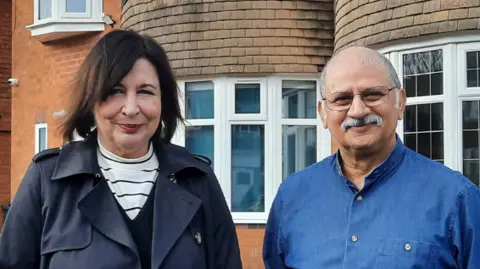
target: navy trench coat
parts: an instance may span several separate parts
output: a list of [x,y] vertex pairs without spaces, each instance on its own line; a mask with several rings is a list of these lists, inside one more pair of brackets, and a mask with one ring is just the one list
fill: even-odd
[[[37,154],[29,167],[13,201],[0,236],[0,269],[84,269],[88,268],[103,269],[141,269],[139,253],[125,223],[120,210],[105,181],[101,179],[96,157],[96,141],[84,141],[74,142],[66,145],[62,148],[50,149]],[[236,232],[230,213],[219,185],[209,165],[183,148],[168,144],[156,149],[160,165],[155,191],[152,244],[152,269],[242,269]]]

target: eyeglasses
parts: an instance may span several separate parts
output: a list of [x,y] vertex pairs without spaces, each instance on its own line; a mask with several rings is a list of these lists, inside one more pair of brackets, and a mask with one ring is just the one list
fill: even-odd
[[386,103],[388,100],[389,92],[397,87],[393,87],[389,88],[385,86],[379,86],[377,87],[368,88],[358,94],[354,94],[350,92],[335,92],[328,94],[325,98],[321,98],[326,102],[327,107],[331,110],[338,111],[348,110],[351,106],[353,102],[355,95],[359,95],[362,100],[366,106],[371,107],[377,106]]

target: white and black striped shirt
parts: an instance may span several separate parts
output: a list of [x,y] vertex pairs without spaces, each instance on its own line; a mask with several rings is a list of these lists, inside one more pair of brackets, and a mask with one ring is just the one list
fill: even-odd
[[144,205],[155,183],[157,177],[159,164],[151,144],[147,154],[142,157],[134,159],[127,159],[118,156],[109,151],[98,141],[99,147],[97,151],[97,159],[102,173],[106,179],[107,183],[118,202],[125,211],[129,218],[133,220],[138,214]]

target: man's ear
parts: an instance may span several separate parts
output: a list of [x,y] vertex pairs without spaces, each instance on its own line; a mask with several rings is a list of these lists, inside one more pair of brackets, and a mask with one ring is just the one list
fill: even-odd
[[328,127],[327,120],[327,115],[325,110],[325,106],[324,108],[323,105],[322,101],[318,101],[317,108],[317,110],[320,116],[322,122],[325,129]]
[[405,109],[406,103],[406,93],[405,89],[401,88],[403,89],[396,90],[396,107],[399,111],[398,118],[398,120],[402,120],[404,116]]

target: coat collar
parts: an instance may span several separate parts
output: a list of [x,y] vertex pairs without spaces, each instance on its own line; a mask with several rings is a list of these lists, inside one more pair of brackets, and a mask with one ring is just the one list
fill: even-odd
[[[153,268],[159,268],[165,260],[177,241],[182,235],[202,205],[202,200],[182,186],[181,181],[177,185],[171,177],[181,180],[190,178],[183,173],[202,173],[207,174],[211,171],[207,163],[196,158],[183,148],[168,144],[155,149],[159,160],[160,168],[155,187],[151,190],[155,192],[153,216],[152,253],[152,260]],[[106,182],[102,180],[96,184],[92,184],[91,189],[79,201],[77,205],[80,212],[98,231],[114,241],[127,247],[139,258],[138,250],[125,222],[119,210],[113,195],[107,195],[110,191]],[[80,141],[71,143],[62,148],[54,171],[53,180],[67,179],[72,176],[81,174],[100,175],[96,154],[96,142],[86,141]],[[176,174],[182,172],[182,177],[176,178]]]
[[[97,143],[96,137],[92,137],[85,140],[72,142],[67,144],[62,147],[53,173],[52,180],[65,179],[75,175],[85,174],[94,175],[100,173],[96,155]],[[210,171],[209,165],[190,153],[184,148],[172,144],[154,145],[155,152],[159,161],[160,173],[165,176],[175,174],[183,170],[194,171],[206,174]]]

